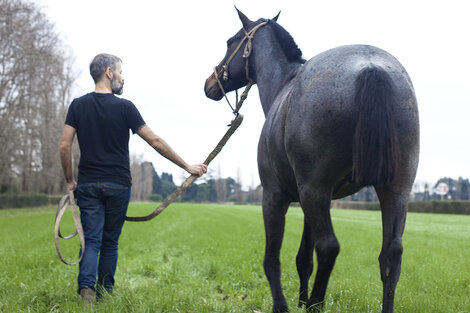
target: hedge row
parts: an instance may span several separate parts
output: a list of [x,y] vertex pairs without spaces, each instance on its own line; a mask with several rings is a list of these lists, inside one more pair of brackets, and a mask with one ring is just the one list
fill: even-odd
[[[470,201],[442,201],[435,200],[431,201],[414,201],[408,203],[408,212],[435,213],[458,214],[463,214],[470,215]],[[332,208],[352,209],[363,210],[380,210],[380,204],[377,202],[366,202],[344,201],[332,201]]]
[[9,208],[33,207],[40,206],[48,205],[57,206],[62,196],[49,196],[45,194],[25,194],[27,195],[0,194],[0,209]]
[[456,214],[463,214],[470,215],[470,201],[458,201],[460,200],[452,201],[442,201],[435,200],[431,201],[423,201],[409,202],[408,209],[411,212],[439,213]]
[[[434,200],[432,201],[421,201],[409,202],[408,207],[408,212],[436,213],[459,214],[465,214],[470,215],[470,201],[442,201]],[[31,207],[49,205],[56,206],[59,202],[62,196],[49,196],[45,194],[15,195],[5,194],[0,194],[0,209],[7,208],[12,208]],[[360,210],[380,210],[380,204],[377,202],[368,202],[342,201],[336,200],[332,202],[331,208],[353,209]],[[160,197],[159,199],[153,199],[151,200],[161,201]]]

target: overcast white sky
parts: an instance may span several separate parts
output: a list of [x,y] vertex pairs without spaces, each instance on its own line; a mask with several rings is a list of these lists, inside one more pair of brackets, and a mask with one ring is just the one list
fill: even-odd
[[[232,116],[225,101],[215,102],[206,98],[203,89],[204,81],[224,56],[227,39],[242,27],[234,8],[234,4],[251,19],[272,18],[281,10],[278,22],[291,33],[306,59],[333,47],[350,44],[368,44],[377,46],[393,54],[406,68],[414,84],[419,106],[421,130],[421,154],[417,180],[434,183],[442,176],[470,178],[470,44],[468,39],[470,21],[467,1],[378,1],[348,0],[320,1],[272,0],[266,1],[240,0],[236,1],[214,0],[185,1],[59,0],[35,0],[41,5],[73,52],[77,70],[82,71],[78,81],[76,96],[92,91],[94,86],[88,71],[89,62],[98,53],[105,52],[117,55],[123,59],[123,73],[125,78],[124,97],[134,102],[150,127],[167,141],[188,163],[198,163],[203,161],[224,133]],[[257,89],[253,88],[241,111],[245,117],[244,123],[210,166],[216,176],[219,170],[221,177],[241,177],[244,186],[259,185],[256,158],[257,142],[264,119],[259,100]],[[183,171],[157,154],[137,136],[132,136],[130,144],[131,153],[142,156],[144,160],[152,161],[158,173],[165,171],[173,174],[177,183],[182,180]]]

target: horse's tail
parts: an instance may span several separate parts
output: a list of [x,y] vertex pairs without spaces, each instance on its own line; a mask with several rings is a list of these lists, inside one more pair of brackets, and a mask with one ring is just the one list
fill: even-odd
[[389,184],[393,180],[398,164],[398,144],[395,126],[393,119],[393,110],[396,101],[393,83],[388,73],[381,68],[376,66],[369,66],[361,71],[356,79],[355,86],[355,104],[359,109],[359,116],[353,139],[352,164],[352,178],[358,184],[363,186],[372,185],[380,186]]

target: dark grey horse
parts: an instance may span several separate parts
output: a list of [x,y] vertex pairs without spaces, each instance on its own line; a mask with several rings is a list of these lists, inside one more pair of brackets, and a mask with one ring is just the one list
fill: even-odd
[[[220,100],[223,94],[217,80],[223,70],[227,76],[219,80],[226,92],[245,86],[250,78],[257,84],[261,102],[266,118],[259,142],[258,155],[259,172],[263,188],[263,214],[266,236],[264,267],[272,292],[274,312],[284,312],[288,310],[286,301],[281,289],[279,256],[282,242],[287,209],[291,202],[300,202],[304,215],[304,229],[296,261],[300,282],[299,305],[306,304],[308,309],[321,309],[330,275],[340,248],[333,230],[330,214],[330,200],[353,194],[365,186],[374,186],[380,200],[383,229],[382,249],[379,258],[381,278],[383,283],[383,312],[392,312],[395,290],[400,274],[403,247],[402,242],[408,200],[418,164],[419,146],[419,127],[417,103],[411,81],[402,65],[390,54],[375,47],[363,45],[342,46],[319,54],[306,62],[291,36],[277,22],[277,16],[272,20],[261,19],[255,22],[238,12],[244,28],[227,42],[227,54],[214,73],[206,80],[205,91],[209,99]],[[252,51],[247,63],[242,56],[246,32],[263,22],[267,23],[258,29],[252,39]],[[317,255],[317,270],[312,292],[308,299],[308,282],[313,270],[313,250]],[[234,52],[233,56],[225,70],[223,66]],[[241,49],[236,52],[236,48],[242,40]]]

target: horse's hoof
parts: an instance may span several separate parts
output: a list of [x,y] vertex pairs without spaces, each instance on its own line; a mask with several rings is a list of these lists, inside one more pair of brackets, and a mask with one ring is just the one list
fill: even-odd
[[287,305],[280,305],[282,306],[274,307],[273,308],[272,312],[275,313],[284,313],[289,312],[288,309]]
[[320,303],[308,304],[307,305],[307,310],[305,310],[309,313],[318,313],[322,312],[324,307],[324,303],[322,302],[318,302]]

